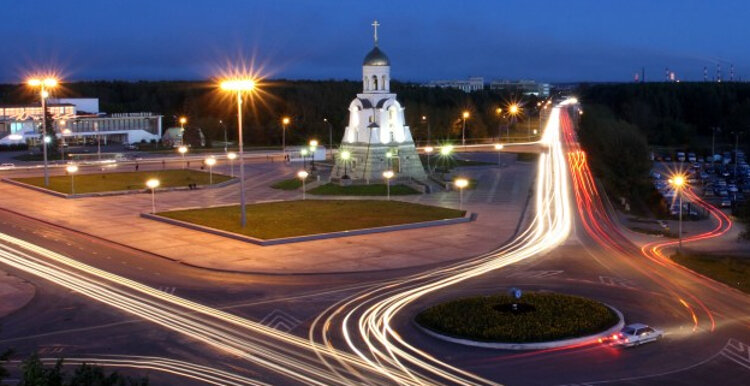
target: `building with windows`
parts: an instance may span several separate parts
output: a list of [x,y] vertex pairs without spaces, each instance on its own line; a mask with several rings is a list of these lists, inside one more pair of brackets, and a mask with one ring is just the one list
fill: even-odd
[[504,80],[495,80],[490,83],[490,89],[492,90],[509,91],[522,93],[524,95],[534,95],[540,97],[548,97],[550,94],[550,83],[538,83],[533,80],[520,80],[516,81]]
[[[162,132],[162,116],[149,113],[131,113],[109,114],[99,112],[99,102],[97,98],[77,98],[55,99],[49,98],[47,105],[47,113],[51,118],[52,124],[48,131],[65,140],[67,144],[84,144],[99,141],[104,144],[111,143],[135,143],[143,141],[160,140]],[[40,138],[43,114],[41,104],[33,105],[16,105],[0,106],[0,144],[36,143]]]
[[430,87],[449,88],[453,88],[461,90],[467,93],[483,90],[485,85],[483,77],[470,77],[466,80],[443,80],[433,81],[423,86]]

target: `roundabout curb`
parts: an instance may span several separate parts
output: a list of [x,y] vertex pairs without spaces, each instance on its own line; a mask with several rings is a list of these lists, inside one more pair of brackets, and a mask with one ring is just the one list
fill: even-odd
[[618,322],[612,327],[602,332],[577,338],[559,340],[544,342],[520,343],[485,342],[453,337],[436,332],[422,326],[413,319],[413,323],[417,326],[418,329],[435,338],[452,343],[481,348],[508,350],[537,350],[579,345],[597,341],[600,338],[608,336],[620,330],[624,327],[624,318],[621,312],[608,304],[602,303],[616,314],[618,318]]

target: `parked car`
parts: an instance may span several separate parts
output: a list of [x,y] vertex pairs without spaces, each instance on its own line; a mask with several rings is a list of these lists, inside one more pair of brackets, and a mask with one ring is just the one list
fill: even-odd
[[685,153],[683,152],[677,152],[676,157],[677,160],[681,162],[684,162],[686,159]]
[[631,347],[659,340],[663,338],[664,333],[660,330],[641,323],[634,323],[623,327],[621,331],[609,337],[599,339],[600,342],[616,346]]
[[3,163],[1,164],[0,165],[0,169],[10,169],[15,167],[16,166],[12,163]]
[[732,203],[730,199],[726,198],[724,199],[722,199],[720,203],[720,207],[724,208],[728,208],[732,206]]
[[689,162],[697,162],[697,158],[695,153],[688,153],[688,157],[687,158]]

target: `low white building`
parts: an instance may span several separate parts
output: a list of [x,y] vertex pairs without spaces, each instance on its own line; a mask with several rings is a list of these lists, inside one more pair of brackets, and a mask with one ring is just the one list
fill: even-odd
[[443,80],[433,81],[423,86],[430,87],[449,88],[453,88],[461,90],[467,93],[476,91],[480,91],[484,89],[484,77],[470,77],[466,80]]
[[[48,131],[65,140],[68,144],[93,142],[99,140],[104,144],[111,143],[135,143],[143,141],[160,140],[162,132],[162,116],[149,113],[131,113],[109,114],[99,112],[99,103],[98,98],[75,98],[55,99],[49,98],[47,105],[47,111],[52,119],[52,127],[47,127]],[[41,131],[43,114],[41,104],[32,105],[14,105],[0,106],[0,144],[34,143],[39,140]]]
[[490,83],[490,89],[495,90],[520,92],[524,95],[534,95],[540,97],[548,97],[550,94],[550,89],[551,87],[549,83],[538,83],[533,80],[520,80],[516,81],[506,80],[495,80]]

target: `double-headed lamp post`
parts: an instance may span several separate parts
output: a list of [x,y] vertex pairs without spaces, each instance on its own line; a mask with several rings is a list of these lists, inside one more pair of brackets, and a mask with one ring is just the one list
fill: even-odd
[[213,185],[212,182],[212,169],[214,165],[215,165],[217,161],[215,160],[217,159],[212,156],[210,157],[205,159],[205,164],[208,166],[209,170],[209,185]]
[[671,178],[668,181],[676,192],[678,196],[679,207],[678,228],[678,251],[681,252],[682,250],[682,196],[684,187],[686,184],[686,178],[682,175],[676,175]]
[[155,214],[155,189],[160,185],[160,181],[157,179],[153,178],[146,181],[146,186],[151,190],[152,196],[152,214]]
[[240,193],[240,207],[241,225],[243,228],[246,224],[244,181],[243,144],[242,127],[242,108],[243,94],[248,93],[253,91],[255,87],[255,80],[248,78],[235,78],[227,80],[221,82],[220,87],[223,90],[237,93],[236,94],[237,103],[238,133],[238,157],[240,160],[240,181],[239,185]]
[[306,200],[306,180],[309,174],[306,170],[302,170],[297,173],[298,178],[300,178],[302,183],[302,200]]
[[74,175],[79,169],[77,165],[71,164],[66,167],[66,171],[70,174],[71,178],[71,195],[75,195]]
[[185,155],[188,151],[188,149],[187,147],[183,145],[178,147],[178,152],[181,154],[183,163],[183,169],[185,169],[186,168]]
[[57,79],[53,78],[47,78],[43,79],[33,78],[28,80],[27,84],[31,87],[40,89],[40,95],[42,107],[42,132],[40,137],[42,141],[43,147],[44,173],[44,182],[45,186],[49,186],[48,156],[47,153],[47,124],[46,115],[47,111],[46,100],[49,95],[48,89],[52,89],[58,85]]
[[233,179],[234,177],[234,169],[233,165],[234,161],[237,157],[237,154],[234,152],[231,152],[227,153],[227,158],[229,159],[230,163],[230,175]]
[[467,187],[469,183],[467,179],[463,178],[458,178],[454,181],[454,185],[458,188],[459,188],[460,195],[459,200],[459,210],[462,210],[463,202],[463,189]]
[[462,130],[462,146],[465,148],[466,145],[465,140],[466,120],[470,117],[470,115],[469,111],[464,111],[462,114],[463,123]]
[[390,179],[394,177],[394,172],[391,170],[387,170],[383,172],[383,176],[386,180],[387,192],[387,200],[391,201],[390,200]]

